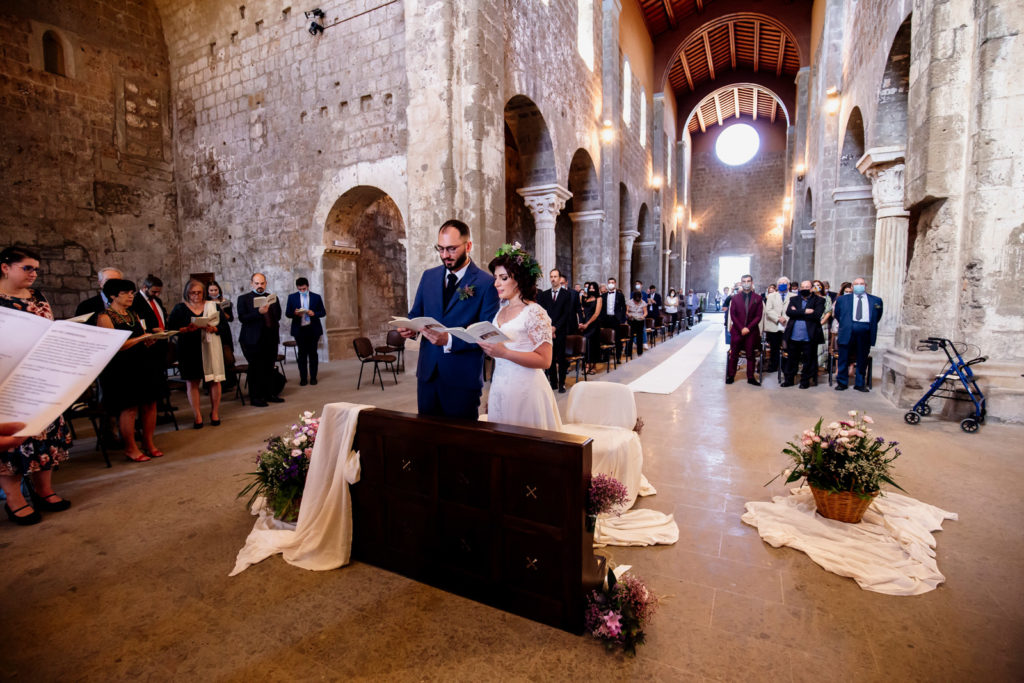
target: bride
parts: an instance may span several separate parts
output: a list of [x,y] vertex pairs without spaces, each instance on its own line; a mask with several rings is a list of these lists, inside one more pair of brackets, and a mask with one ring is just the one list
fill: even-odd
[[496,361],[488,398],[488,420],[492,422],[550,430],[561,430],[562,425],[555,398],[544,372],[552,363],[552,329],[550,317],[535,301],[537,292],[536,283],[541,274],[539,264],[518,245],[503,245],[489,265],[502,306],[493,322],[511,341],[494,343],[480,343],[480,347]]

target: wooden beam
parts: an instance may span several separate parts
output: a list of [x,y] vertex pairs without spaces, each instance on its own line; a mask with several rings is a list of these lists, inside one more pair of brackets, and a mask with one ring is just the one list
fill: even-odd
[[721,107],[719,99],[719,94],[716,92],[713,97],[714,101],[717,119],[718,125],[723,125],[723,120],[721,111]]
[[731,21],[728,23],[731,66],[734,71],[737,63],[736,60],[735,28],[735,23]]
[[753,91],[753,118],[756,122],[758,114],[758,88],[754,86]]
[[706,30],[702,35],[709,71],[711,81],[716,79],[712,54],[710,48],[708,33]]
[[702,13],[703,11],[703,0],[696,0],[696,5],[698,14]]
[[698,123],[702,133],[706,132],[706,126],[704,122],[700,105],[698,105],[696,112]]
[[662,4],[665,11],[670,28],[674,30],[677,26],[677,24],[672,7],[672,0],[662,0]]
[[760,28],[760,22],[756,20],[754,22],[754,32],[753,55],[753,68],[754,72],[758,72],[759,62],[759,50]]
[[688,62],[685,55],[685,50],[680,52],[679,58],[682,66],[687,83],[691,91],[694,91],[694,85],[691,73],[688,66]]
[[734,99],[735,117],[740,119],[740,109],[739,88],[737,87],[733,89]]
[[772,102],[771,119],[771,123],[775,124],[774,123],[776,119],[778,100],[773,98]]
[[781,34],[780,39],[778,56],[776,74],[777,77],[781,76],[784,62],[784,56],[787,39],[785,34]]

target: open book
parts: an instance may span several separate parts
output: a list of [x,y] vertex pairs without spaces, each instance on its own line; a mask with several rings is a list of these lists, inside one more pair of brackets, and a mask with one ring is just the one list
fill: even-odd
[[261,308],[265,305],[272,305],[278,301],[277,295],[273,293],[265,296],[258,296],[254,298],[253,303],[254,307],[257,309]]
[[82,323],[87,323],[87,321],[95,315],[95,312],[91,312],[76,316],[75,316],[66,320],[69,322]]
[[388,324],[392,327],[400,327],[412,329],[418,332],[424,329],[431,329],[439,332],[444,331],[468,343],[477,343],[481,342],[494,343],[511,340],[490,322],[482,321],[473,324],[465,328],[461,327],[450,328],[446,327],[431,317],[420,317],[412,319],[395,317]]
[[156,332],[148,334],[148,337],[154,340],[160,340],[167,339],[173,336],[178,334],[178,330],[161,330]]
[[[191,320],[191,323],[197,327],[202,328],[216,326],[214,322],[214,316],[206,317],[196,317]],[[218,320],[219,322],[219,315],[217,315]]]
[[7,308],[0,308],[0,339],[5,340],[0,347],[0,422],[24,422],[27,426],[16,435],[31,436],[39,434],[78,398],[95,379],[130,335],[129,331],[97,327],[66,321],[51,321],[42,317]]

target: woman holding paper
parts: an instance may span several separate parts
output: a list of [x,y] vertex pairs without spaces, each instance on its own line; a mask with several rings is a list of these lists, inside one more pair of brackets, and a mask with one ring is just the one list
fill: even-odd
[[[156,421],[156,402],[162,389],[152,367],[163,360],[156,357],[151,347],[154,342],[152,335],[146,334],[139,318],[131,308],[136,288],[130,280],[110,279],[103,286],[103,292],[110,302],[109,307],[97,316],[96,326],[112,329],[129,330],[131,335],[100,375],[99,379],[103,406],[109,413],[118,415],[119,429],[127,458],[137,463],[164,455],[153,443]],[[143,443],[149,455],[142,452],[135,441],[136,414],[141,416]]]
[[214,426],[220,425],[219,411],[222,392],[221,384],[225,379],[224,354],[219,332],[220,310],[215,301],[205,301],[204,286],[199,280],[190,279],[184,288],[183,301],[173,308],[168,318],[168,328],[180,330],[177,338],[178,360],[181,377],[186,381],[188,399],[194,415],[194,429],[201,429],[204,425],[200,404],[200,385],[205,380],[210,388],[211,403],[210,424]]
[[[42,520],[39,511],[61,511],[70,507],[70,502],[55,494],[52,487],[52,472],[58,464],[68,458],[68,450],[72,444],[70,430],[62,416],[46,428],[39,437],[25,439],[19,445],[0,451],[0,485],[6,495],[5,512],[11,521],[19,525],[32,525]],[[27,312],[54,320],[49,304],[40,292],[32,287],[39,272],[39,256],[28,249],[9,247],[0,252],[0,306]],[[32,502],[24,500],[20,483],[26,474],[32,479]]]
[[541,274],[539,264],[517,244],[503,246],[488,266],[495,277],[495,285],[502,305],[493,322],[511,341],[492,344],[483,342],[478,343],[484,352],[496,359],[488,400],[488,420],[492,422],[560,431],[561,421],[554,395],[544,371],[551,366],[552,350],[552,328],[550,316],[535,301],[537,292],[536,283]]

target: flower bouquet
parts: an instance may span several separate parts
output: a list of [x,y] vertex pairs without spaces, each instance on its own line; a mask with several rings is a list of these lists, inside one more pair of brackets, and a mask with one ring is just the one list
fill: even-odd
[[887,483],[903,491],[891,478],[892,464],[901,454],[898,443],[873,434],[870,425],[874,423],[871,417],[857,411],[850,411],[847,419],[832,422],[823,428],[823,418],[819,419],[813,429],[805,430],[799,438],[799,443],[790,441],[782,452],[792,458],[794,465],[772,479],[769,484],[780,476],[786,475],[786,484],[805,478],[814,494],[819,513],[826,517],[840,521],[859,522],[867,508],[880,491],[881,483]]
[[292,425],[289,434],[271,437],[267,442],[267,447],[258,454],[256,459],[257,471],[247,473],[254,478],[237,496],[251,495],[247,504],[250,510],[261,496],[278,519],[285,522],[293,522],[297,519],[311,456],[319,425],[319,420],[312,411],[305,411],[299,417],[298,422]]
[[608,651],[620,646],[627,655],[635,656],[637,646],[645,642],[644,628],[650,621],[658,607],[658,599],[639,578],[626,576],[617,582],[613,572],[609,571],[607,588],[593,591],[589,597],[585,615],[585,627],[587,632],[596,638],[603,641]]
[[613,477],[603,474],[598,474],[592,478],[587,499],[587,506],[586,527],[587,531],[592,533],[596,527],[596,520],[598,515],[611,512],[628,501],[628,490],[623,484]]

